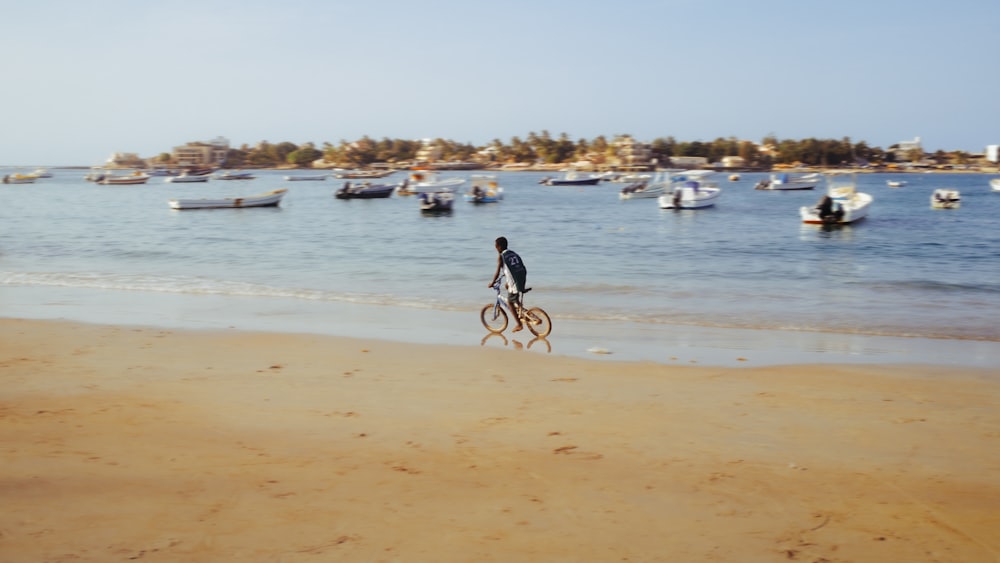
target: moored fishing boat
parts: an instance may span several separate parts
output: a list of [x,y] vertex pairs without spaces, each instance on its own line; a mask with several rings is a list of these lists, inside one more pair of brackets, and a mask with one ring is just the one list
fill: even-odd
[[453,209],[454,195],[452,192],[419,192],[418,197],[419,207],[422,212],[433,213],[449,212]]
[[4,184],[30,184],[35,182],[37,178],[36,176],[30,174],[26,174],[14,173],[16,174],[5,175],[2,180]]
[[464,199],[472,203],[495,203],[503,200],[503,188],[498,185],[496,176],[488,175],[474,175],[470,178],[472,184],[470,190],[464,195]]
[[343,186],[333,194],[338,199],[377,199],[390,197],[396,189],[396,184],[373,184],[369,182],[365,182],[354,185],[347,181]]
[[150,176],[140,171],[136,171],[129,175],[119,175],[109,174],[105,175],[99,180],[96,183],[103,185],[134,185],[145,184],[150,178]]
[[764,190],[809,190],[813,189],[823,180],[819,173],[801,174],[778,173],[770,175],[769,179],[762,180],[756,184],[755,189]]
[[185,171],[178,175],[165,178],[165,183],[203,183],[208,182],[210,176],[206,175],[193,175]]
[[930,196],[930,204],[933,209],[956,209],[960,207],[961,198],[959,190],[950,188],[936,188]]
[[856,191],[856,178],[854,172],[834,172],[826,175],[827,185],[827,192],[815,206],[804,206],[800,208],[800,217],[803,223],[812,224],[835,225],[849,224],[865,218],[873,201],[871,194]]
[[404,194],[436,193],[443,192],[453,192],[466,182],[465,178],[457,177],[442,178],[436,172],[427,170],[418,170],[412,172],[409,177],[399,188],[399,193]]
[[245,197],[185,199],[173,199],[168,202],[172,209],[182,210],[205,209],[236,208],[277,207],[288,190],[278,189],[269,192]]
[[385,177],[395,173],[395,170],[343,170],[335,173],[335,178],[346,179],[377,179]]
[[712,171],[692,171],[685,174],[679,174],[672,177],[669,191],[657,197],[660,209],[696,209],[710,207],[716,203],[721,195],[721,189],[716,182],[704,179],[713,173]]
[[289,175],[284,177],[284,180],[289,181],[325,181],[328,175],[323,174],[321,175]]
[[237,170],[233,170],[231,171],[226,171],[222,173],[215,176],[216,179],[223,180],[251,180],[255,178],[253,174],[249,172]]
[[539,181],[540,184],[551,186],[573,186],[596,185],[603,179],[600,175],[581,176],[576,170],[570,170],[564,174],[563,178],[558,178],[546,177]]

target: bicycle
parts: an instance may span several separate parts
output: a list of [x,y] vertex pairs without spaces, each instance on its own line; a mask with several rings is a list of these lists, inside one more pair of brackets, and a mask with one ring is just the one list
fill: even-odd
[[492,333],[501,334],[507,327],[509,323],[508,309],[517,316],[533,335],[543,338],[550,334],[552,327],[550,318],[544,310],[538,307],[527,309],[524,304],[524,295],[532,289],[526,288],[520,295],[520,304],[512,304],[504,294],[501,289],[504,276],[500,276],[492,286],[496,293],[496,301],[485,306],[481,311],[481,321],[484,327]]

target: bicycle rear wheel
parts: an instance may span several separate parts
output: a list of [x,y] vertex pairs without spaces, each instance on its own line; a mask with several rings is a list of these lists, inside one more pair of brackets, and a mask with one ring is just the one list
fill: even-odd
[[489,304],[482,309],[481,314],[481,322],[486,329],[493,333],[501,333],[508,327],[508,314],[504,308],[496,304]]
[[542,308],[534,307],[525,312],[524,319],[525,323],[530,332],[539,337],[545,337],[550,334],[552,328],[551,321],[547,313]]

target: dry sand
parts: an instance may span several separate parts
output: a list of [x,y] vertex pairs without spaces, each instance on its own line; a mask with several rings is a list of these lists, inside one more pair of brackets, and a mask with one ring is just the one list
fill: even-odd
[[432,346],[306,335],[178,331],[0,318],[0,561],[741,561],[897,561],[994,562],[1000,560],[1000,375],[997,371],[919,366],[849,365],[717,368],[597,361],[488,348]]

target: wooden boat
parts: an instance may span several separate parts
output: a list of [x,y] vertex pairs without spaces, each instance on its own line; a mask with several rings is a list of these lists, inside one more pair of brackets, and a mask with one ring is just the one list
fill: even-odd
[[960,207],[961,198],[960,193],[957,189],[945,188],[939,188],[934,190],[930,198],[930,202],[931,208],[938,209],[956,209]]
[[277,207],[288,190],[284,189],[278,189],[269,192],[251,196],[213,199],[206,198],[198,199],[173,199],[169,201],[170,208],[180,210],[205,209],[236,208],[269,207]]
[[463,196],[466,201],[473,203],[495,203],[503,200],[503,188],[498,185],[496,176],[488,175],[475,175],[471,177],[472,185],[470,191]]
[[336,191],[333,196],[339,199],[370,199],[387,198],[391,196],[397,187],[395,184],[373,184],[366,182],[352,186],[350,182],[346,182],[343,187]]
[[150,178],[150,176],[140,171],[136,171],[132,174],[128,175],[117,175],[109,174],[97,181],[98,184],[105,185],[132,185],[145,184]]
[[810,207],[806,206],[800,207],[800,216],[803,223],[812,224],[835,225],[849,224],[865,218],[873,201],[871,194],[856,191],[856,182],[854,173],[832,173],[827,176],[827,192],[816,206]]
[[455,195],[451,192],[422,192],[417,195],[421,212],[428,212],[432,213],[449,212],[452,210]]
[[16,173],[9,175],[5,175],[2,180],[4,184],[30,184],[35,182],[38,177],[30,174],[22,174]]

